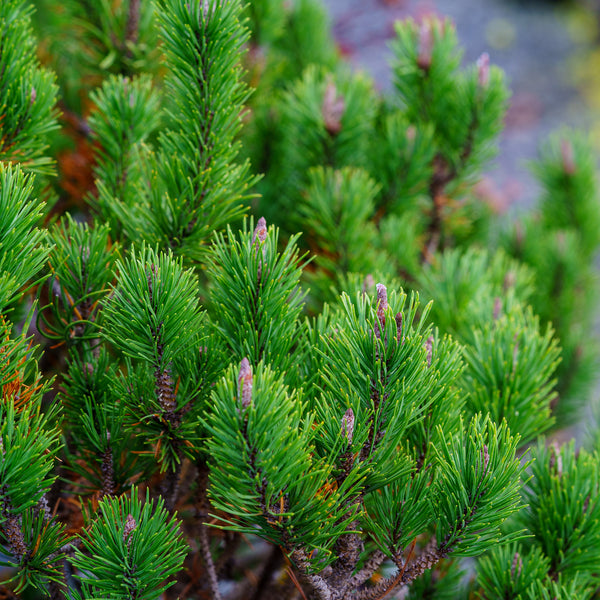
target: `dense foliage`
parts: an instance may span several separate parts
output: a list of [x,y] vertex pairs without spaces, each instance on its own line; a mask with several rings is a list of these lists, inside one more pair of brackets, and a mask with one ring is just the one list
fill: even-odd
[[26,0],[4,0],[0,5],[0,559],[0,595],[27,598],[161,598],[371,600],[383,598],[578,599],[596,597],[600,588],[600,457],[592,439],[586,450],[552,440],[556,430],[580,419],[593,383],[597,353],[591,331],[597,286],[593,262],[600,240],[596,179],[589,141],[582,135],[562,130],[543,147],[534,169],[543,189],[537,209],[515,225],[482,197],[475,186],[495,152],[509,96],[503,73],[485,56],[465,67],[453,23],[431,17],[395,24],[392,93],[383,98],[366,75],[352,72],[338,55],[318,0],[201,0],[38,0],[35,13]]

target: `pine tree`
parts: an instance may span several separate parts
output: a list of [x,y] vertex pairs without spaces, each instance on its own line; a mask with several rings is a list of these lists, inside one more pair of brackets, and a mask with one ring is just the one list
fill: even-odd
[[[577,418],[588,397],[597,353],[590,335],[596,289],[593,261],[599,242],[597,193],[591,146],[583,135],[562,130],[543,147],[534,171],[544,188],[538,206],[522,225],[503,221],[475,195],[474,186],[493,155],[509,95],[503,75],[485,55],[466,67],[453,23],[435,18],[397,23],[393,45],[393,92],[382,98],[367,75],[353,73],[338,55],[318,0],[257,0],[245,5],[237,0],[39,1],[36,14],[26,0],[8,0],[0,5],[0,363],[0,595],[28,598],[160,598],[372,600],[383,598],[595,598],[598,589],[599,507],[597,433],[586,450],[552,440],[554,431]],[[65,168],[68,144],[94,185]]]

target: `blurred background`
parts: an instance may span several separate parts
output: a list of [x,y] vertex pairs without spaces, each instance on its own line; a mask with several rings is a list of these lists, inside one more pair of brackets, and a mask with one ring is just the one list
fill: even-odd
[[499,154],[488,177],[481,183],[481,193],[500,206],[513,210],[529,207],[537,197],[537,185],[528,172],[527,161],[536,156],[539,144],[552,132],[563,127],[572,127],[590,131],[600,147],[600,0],[561,1],[543,0],[323,0],[328,8],[335,37],[341,50],[352,64],[371,73],[383,92],[392,86],[389,64],[391,56],[388,43],[393,35],[393,22],[399,19],[412,18],[418,20],[429,14],[449,17],[455,23],[459,40],[465,48],[464,62],[474,62],[484,51],[490,55],[490,62],[505,69],[512,94]]

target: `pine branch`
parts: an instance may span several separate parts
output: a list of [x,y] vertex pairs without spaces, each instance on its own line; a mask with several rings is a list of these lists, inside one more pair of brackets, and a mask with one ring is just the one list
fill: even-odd
[[352,576],[348,582],[348,589],[350,590],[357,589],[374,575],[386,558],[385,554],[379,550],[372,553],[358,572]]
[[212,596],[213,600],[220,600],[221,596],[218,583],[218,575],[210,547],[210,543],[208,521],[210,505],[208,499],[209,468],[207,464],[203,462],[198,468],[198,475],[197,479],[198,487],[197,493],[198,499],[196,507],[197,517],[200,521],[198,533],[201,553],[207,572],[210,592]]
[[333,600],[334,596],[327,582],[319,575],[313,574],[306,552],[302,549],[297,549],[292,551],[290,557],[298,569],[300,578],[312,591],[315,597],[319,600]]

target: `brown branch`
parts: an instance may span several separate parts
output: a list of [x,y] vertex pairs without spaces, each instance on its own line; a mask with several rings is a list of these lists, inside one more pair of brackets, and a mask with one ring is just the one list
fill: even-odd
[[[140,0],[130,0],[128,10],[127,20],[125,34],[125,46],[128,42],[134,44],[137,42],[139,34],[140,4]],[[128,58],[132,58],[132,54],[130,49],[127,49]]]
[[204,561],[210,590],[213,600],[222,600],[218,586],[218,580],[216,571],[210,548],[210,544],[207,527],[203,522],[200,527],[199,534],[200,550]]
[[348,584],[348,589],[356,589],[361,585],[371,578],[383,562],[386,556],[379,550],[376,550],[367,560],[361,570],[349,579]]
[[209,470],[207,464],[203,463],[198,466],[199,473],[198,478],[198,483],[199,501],[197,509],[197,516],[200,522],[199,533],[200,550],[206,570],[210,590],[213,600],[222,600],[218,586],[218,580],[217,573],[211,551],[207,523],[209,505],[207,495]]
[[[361,593],[356,596],[356,600],[382,600],[401,583],[407,583],[405,580],[406,570],[414,550],[416,543],[416,538],[414,539],[410,546],[408,557],[395,576],[386,579],[374,587]],[[398,556],[397,564],[401,564]]]
[[298,570],[300,579],[312,589],[317,600],[333,600],[334,597],[332,591],[327,583],[320,575],[312,574],[310,564],[305,552],[303,549],[296,549],[291,553],[291,558]]
[[181,468],[181,462],[179,462],[174,470],[168,470],[161,483],[160,493],[164,500],[166,509],[171,512],[175,509],[176,502],[179,491],[179,487]]
[[459,164],[453,167],[449,165],[446,159],[439,153],[433,158],[433,173],[429,187],[429,195],[432,201],[432,210],[430,222],[427,229],[427,240],[422,251],[422,262],[431,263],[433,256],[440,246],[443,230],[443,210],[446,205],[445,187],[458,176],[460,170],[464,168],[473,151],[475,134],[479,121],[476,107],[474,106],[464,145],[459,158]]

